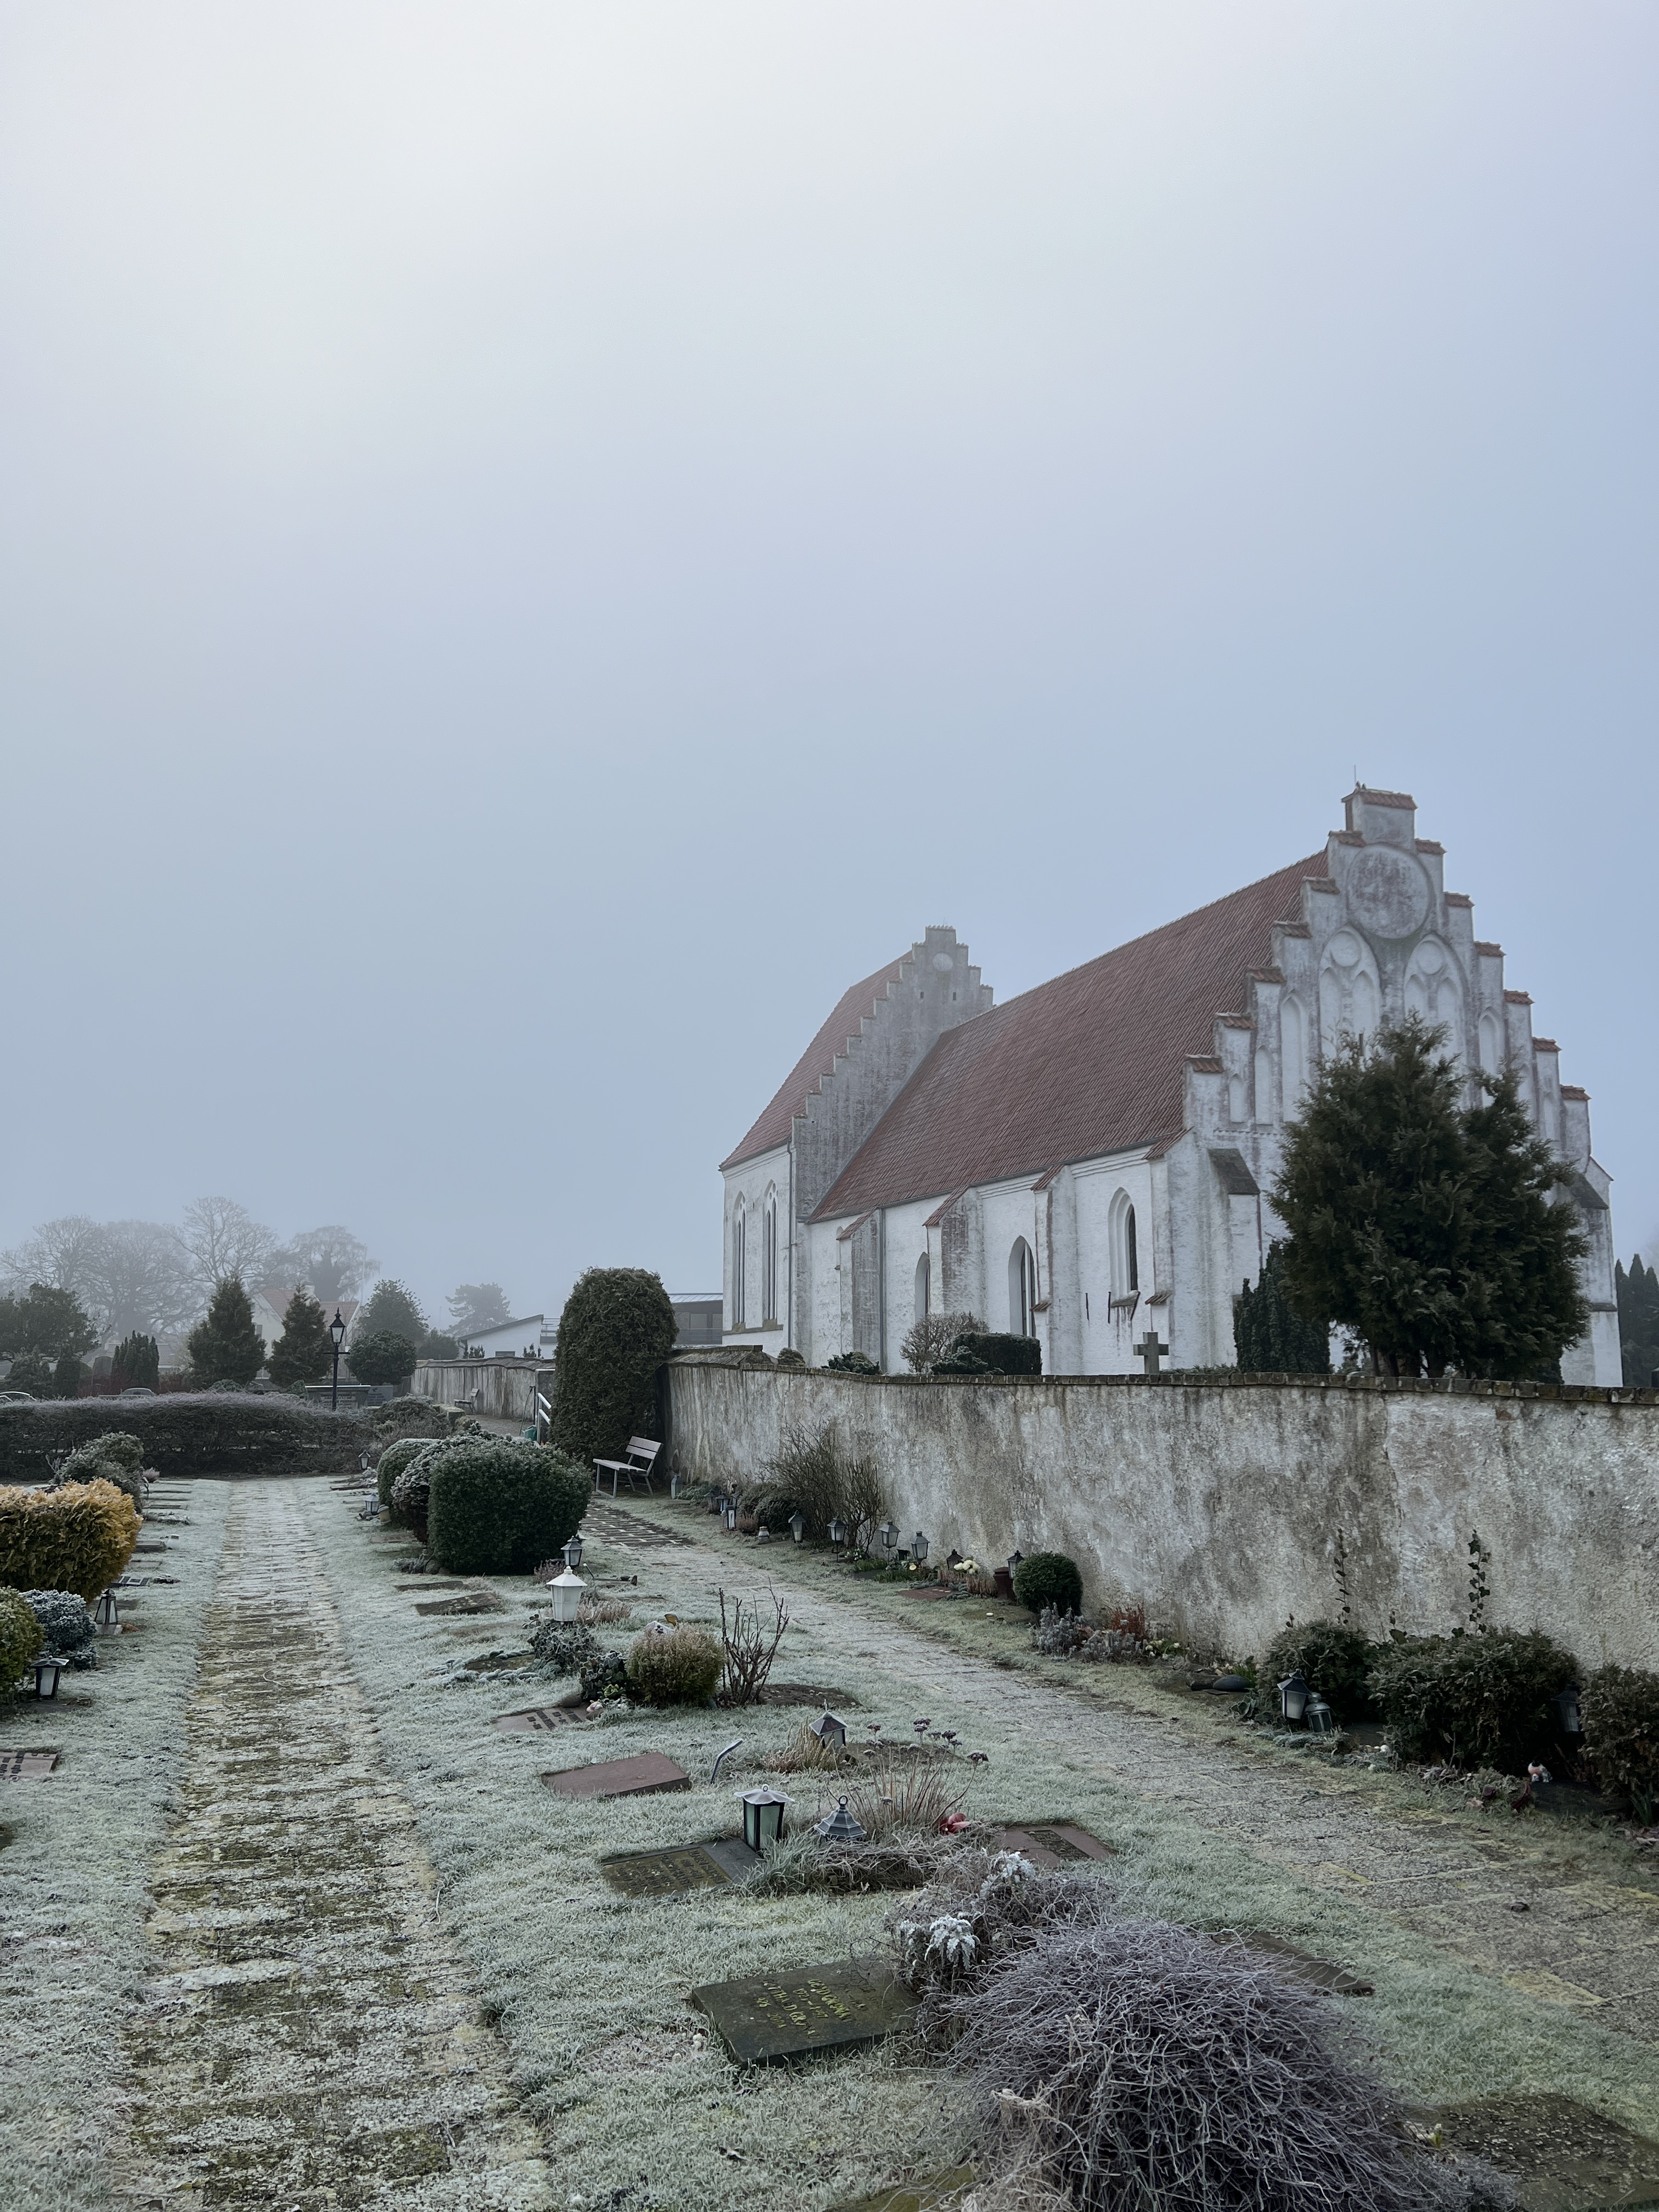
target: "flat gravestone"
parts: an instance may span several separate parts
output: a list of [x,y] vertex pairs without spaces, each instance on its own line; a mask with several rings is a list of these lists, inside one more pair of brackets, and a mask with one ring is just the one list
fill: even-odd
[[504,1601],[492,1593],[474,1592],[458,1597],[417,1605],[415,1609],[418,1616],[453,1616],[485,1614],[506,1610]]
[[465,1586],[460,1578],[441,1579],[434,1577],[424,1577],[419,1580],[403,1581],[394,1586],[398,1592],[411,1592],[418,1590],[460,1589]]
[[500,1732],[532,1734],[553,1731],[563,1726],[577,1723],[584,1717],[581,1709],[553,1706],[522,1710],[495,1717],[491,1725]]
[[19,1751],[0,1753],[0,1781],[40,1778],[51,1773],[59,1755],[56,1748],[34,1751]]
[[822,2051],[854,2047],[880,2039],[910,2019],[918,2001],[895,1978],[884,1960],[867,1959],[841,1961],[706,1985],[691,1991],[690,2002],[706,2014],[732,2056],[741,2063],[764,2063]]
[[1250,1930],[1239,1938],[1248,1948],[1269,1956],[1294,1978],[1330,1994],[1346,1996],[1368,1996],[1375,1994],[1375,1984],[1352,1975],[1334,1962],[1321,1959],[1282,1939]]
[[1522,2212],[1582,2212],[1582,2208],[1651,2205],[1659,2201],[1659,2145],[1564,2095],[1543,2094],[1476,2100],[1437,2112],[1407,2116],[1438,2128],[1448,2148],[1484,2159],[1517,2180]]
[[636,1794],[651,1794],[690,1789],[690,1777],[684,1769],[661,1753],[648,1753],[625,1759],[600,1762],[547,1772],[541,1777],[544,1785],[563,1796],[577,1799],[604,1799]]
[[763,1705],[818,1707],[838,1711],[842,1708],[855,1709],[859,1701],[835,1686],[786,1682],[767,1683],[760,1691],[757,1702]]
[[995,1850],[1017,1851],[1042,1871],[1054,1871],[1064,1866],[1088,1861],[1103,1861],[1115,1856],[1112,1848],[1076,1825],[1069,1822],[1035,1822],[1026,1826],[1009,1826],[997,1830],[994,1840]]
[[599,1862],[600,1874],[609,1885],[631,1898],[645,1899],[725,1887],[759,1863],[759,1855],[735,1838],[710,1844],[612,1856]]

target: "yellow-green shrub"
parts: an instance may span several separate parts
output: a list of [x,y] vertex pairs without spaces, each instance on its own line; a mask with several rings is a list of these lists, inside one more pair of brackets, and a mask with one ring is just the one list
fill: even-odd
[[0,1589],[0,1693],[13,1687],[37,1655],[43,1639],[43,1632],[34,1614],[15,1589]]
[[680,1625],[665,1631],[653,1626],[640,1637],[630,1650],[627,1662],[629,1697],[634,1703],[661,1706],[679,1704],[705,1704],[713,1696],[722,1664],[721,1647],[703,1630]]
[[133,1502],[109,1481],[100,1479],[48,1492],[0,1490],[0,1583],[21,1589],[70,1590],[91,1602],[124,1571],[131,1557],[142,1522]]

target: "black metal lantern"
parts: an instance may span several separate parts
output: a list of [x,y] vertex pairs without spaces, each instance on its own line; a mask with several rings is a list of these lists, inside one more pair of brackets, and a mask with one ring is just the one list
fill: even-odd
[[826,1748],[838,1749],[845,1747],[847,1740],[846,1723],[826,1709],[817,1722],[811,1724],[811,1731]]
[[1280,1703],[1281,1717],[1289,1726],[1301,1725],[1306,1713],[1310,1694],[1309,1686],[1298,1669],[1277,1685]]
[[331,1409],[337,1409],[338,1367],[347,1326],[337,1306],[336,1313],[328,1330],[332,1344],[332,1376],[331,1397]]
[[94,1615],[94,1626],[100,1633],[120,1633],[118,1603],[114,1589],[111,1587],[106,1589],[99,1598]]
[[568,1570],[574,1574],[580,1571],[583,1554],[583,1540],[579,1532],[573,1534],[562,1547],[562,1554]]
[[1017,1548],[1007,1559],[1006,1566],[1011,1577],[1015,1574],[1024,1559],[1024,1554]]
[[1324,1698],[1316,1692],[1307,1700],[1306,1717],[1310,1733],[1324,1737],[1335,1733],[1336,1723],[1331,1708]]
[[833,1547],[844,1547],[848,1540],[848,1526],[840,1516],[832,1516],[829,1527],[829,1540]]
[[44,1651],[33,1662],[36,1695],[39,1699],[55,1699],[65,1662],[61,1657]]
[[877,1531],[884,1550],[890,1555],[897,1541],[898,1533],[896,1525],[889,1522],[884,1522]]
[[928,1542],[922,1532],[917,1531],[913,1540],[913,1555],[918,1565],[925,1563],[928,1551]]
[[794,1541],[798,1544],[803,1541],[805,1530],[805,1521],[804,1516],[798,1510],[791,1517],[788,1524]]
[[767,1787],[742,1794],[744,1843],[757,1854],[781,1840],[783,1834],[783,1813],[788,1801],[786,1796]]
[[866,1839],[866,1832],[849,1810],[848,1799],[844,1796],[839,1799],[836,1812],[816,1825],[815,1832],[824,1840],[835,1843],[858,1843]]
[[1579,1689],[1574,1686],[1560,1692],[1553,1701],[1563,1736],[1583,1734]]

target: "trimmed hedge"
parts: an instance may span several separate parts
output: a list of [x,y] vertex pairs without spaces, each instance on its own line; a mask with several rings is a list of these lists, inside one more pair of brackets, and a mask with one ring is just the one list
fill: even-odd
[[53,1490],[0,1492],[0,1582],[17,1589],[72,1591],[90,1602],[118,1577],[130,1561],[142,1523],[131,1499],[105,1480]]
[[[945,1359],[977,1360],[987,1371],[1006,1375],[1042,1376],[1042,1346],[1038,1338],[1006,1333],[985,1332],[961,1334],[946,1350]],[[979,1371],[964,1366],[960,1371]]]
[[377,1468],[377,1493],[379,1504],[385,1509],[392,1504],[393,1485],[397,1478],[422,1451],[430,1439],[416,1437],[401,1437],[386,1446],[382,1452]]
[[555,1555],[578,1528],[593,1491],[590,1476],[556,1450],[530,1443],[492,1440],[428,1447],[431,1468],[426,1540],[429,1559],[447,1571],[466,1574],[498,1573],[529,1574],[543,1561]]
[[1628,1795],[1644,1825],[1652,1823],[1659,1803],[1659,1675],[1650,1671],[1609,1665],[1589,1675],[1583,1685],[1580,1702],[1589,1755],[1603,1790]]
[[100,1398],[0,1407],[0,1484],[33,1484],[51,1480],[52,1463],[75,1449],[112,1431],[137,1436],[145,1464],[164,1475],[229,1472],[333,1472],[354,1469],[373,1440],[368,1423],[282,1395],[216,1392],[169,1394],[153,1400]]
[[1070,1556],[1048,1551],[1023,1559],[1012,1579],[1017,1600],[1038,1616],[1049,1606],[1060,1614],[1081,1613],[1083,1589],[1080,1571]]
[[1276,1684],[1299,1671],[1311,1691],[1322,1696],[1338,1720],[1364,1717],[1373,1710],[1367,1677],[1382,1652],[1358,1632],[1339,1622],[1315,1621],[1288,1626],[1270,1646],[1261,1670],[1261,1696],[1264,1706],[1270,1703]]
[[11,1589],[0,1589],[0,1694],[14,1687],[40,1650],[44,1635],[38,1620],[18,1591]]
[[599,1457],[622,1458],[630,1435],[656,1436],[656,1376],[675,1347],[678,1328],[668,1296],[658,1275],[636,1268],[589,1268],[579,1279],[567,1300],[558,1327],[551,1441],[585,1468]]
[[628,1693],[632,1702],[647,1705],[704,1705],[713,1697],[723,1662],[720,1645],[702,1629],[679,1625],[665,1631],[653,1627],[645,1632],[630,1649],[627,1662]]
[[1557,1755],[1562,1733],[1553,1699],[1579,1680],[1573,1656],[1542,1632],[1486,1632],[1445,1638],[1407,1638],[1380,1649],[1367,1683],[1400,1756],[1414,1761],[1444,1760],[1455,1765],[1520,1774],[1532,1760]]

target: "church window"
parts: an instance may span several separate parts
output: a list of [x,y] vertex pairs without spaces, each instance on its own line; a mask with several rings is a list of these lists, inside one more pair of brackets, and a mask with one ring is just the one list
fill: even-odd
[[1495,1075],[1500,1073],[1503,1064],[1502,1034],[1498,1017],[1489,1011],[1480,1016],[1478,1030],[1478,1045],[1480,1065],[1486,1073]]
[[1261,1122],[1269,1122],[1273,1119],[1273,1103],[1272,1066],[1270,1056],[1265,1049],[1259,1048],[1255,1054],[1255,1119]]
[[775,1188],[769,1188],[763,1205],[762,1219],[763,1249],[762,1256],[763,1322],[773,1323],[778,1320],[779,1261],[777,1200]]
[[743,1202],[739,1200],[733,1212],[732,1233],[731,1302],[732,1326],[735,1331],[746,1327],[745,1263],[746,1231],[746,1212]]
[[925,1252],[918,1261],[915,1274],[914,1318],[916,1322],[926,1322],[930,1311],[930,1257]]
[[1035,1261],[1030,1244],[1022,1237],[1016,1239],[1009,1261],[1009,1302],[1011,1333],[1024,1336],[1035,1335],[1036,1292]]
[[1139,1258],[1135,1210],[1126,1192],[1120,1188],[1115,1195],[1109,1212],[1109,1227],[1112,1295],[1115,1299],[1127,1300],[1139,1295]]
[[1298,1112],[1306,1079],[1306,1019],[1299,1001],[1294,995],[1285,998],[1280,1009],[1281,1074],[1284,1118],[1292,1121]]
[[1234,1075],[1229,1080],[1229,1109],[1231,1121],[1242,1123],[1246,1118],[1246,1085],[1242,1075]]

